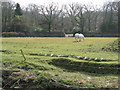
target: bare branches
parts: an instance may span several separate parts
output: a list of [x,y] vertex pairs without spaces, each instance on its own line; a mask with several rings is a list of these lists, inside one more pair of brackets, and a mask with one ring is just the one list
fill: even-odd
[[[102,23],[111,22],[111,26],[112,24],[115,28],[116,26],[113,25],[117,25],[118,18],[118,2],[114,1],[115,2],[109,2],[105,3],[103,7],[102,6],[98,8],[98,6],[96,6],[91,3],[85,5],[80,3],[76,3],[66,4],[60,7],[59,4],[53,3],[54,2],[47,4],[41,5],[29,4],[29,6],[22,10],[24,15],[23,15],[26,27],[24,28],[24,32],[22,31],[23,29],[20,30],[27,35],[27,31],[29,33],[28,35],[32,35],[34,33],[36,36],[36,33],[43,31],[48,32],[60,32],[64,29],[65,31],[69,33],[73,33],[73,29],[74,27],[78,27],[80,32],[101,32],[101,25]],[[15,8],[11,5],[3,5],[3,15],[2,21],[3,31],[6,32],[11,32],[13,29],[14,33],[15,31],[13,27],[15,24],[11,22],[14,22],[12,16],[14,9]],[[103,29],[108,27],[105,26]],[[17,23],[16,26],[17,28]],[[18,32],[17,30],[16,32]],[[104,24],[103,25],[104,27]]]
[[62,9],[59,10],[59,8],[56,4],[52,3],[47,6],[43,5],[45,6],[41,5],[40,8],[40,10],[43,15],[44,15],[44,19],[47,23],[48,25],[48,29],[50,33],[52,26],[52,25],[55,20],[60,14],[62,11]]

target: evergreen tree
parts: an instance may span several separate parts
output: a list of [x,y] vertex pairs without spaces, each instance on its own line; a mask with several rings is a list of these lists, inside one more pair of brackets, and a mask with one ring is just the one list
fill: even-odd
[[16,5],[15,14],[16,15],[17,15],[21,16],[22,15],[22,11],[20,6],[21,5],[17,3]]
[[26,33],[28,27],[27,24],[26,20],[22,13],[22,10],[19,4],[17,2],[16,7],[16,8],[14,12],[14,16],[12,20],[12,24],[11,29],[12,32],[19,32]]

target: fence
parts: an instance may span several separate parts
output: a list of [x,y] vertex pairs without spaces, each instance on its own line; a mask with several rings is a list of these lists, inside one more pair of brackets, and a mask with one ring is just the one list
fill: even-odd
[[[27,33],[26,35],[25,33],[20,33],[20,32],[2,32],[2,37],[65,37],[65,36],[63,32],[39,32],[39,33],[32,33],[32,34],[29,34]],[[118,33],[115,34],[114,33],[83,33],[85,35],[85,37],[119,37]],[[70,37],[73,37],[74,36],[73,33],[67,33],[67,35],[71,35]],[[73,36],[72,36],[73,35]]]

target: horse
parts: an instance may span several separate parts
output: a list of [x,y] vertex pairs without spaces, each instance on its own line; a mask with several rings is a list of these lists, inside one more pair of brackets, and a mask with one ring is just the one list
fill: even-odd
[[75,35],[75,40],[79,42],[79,41],[83,41],[85,39],[84,35],[80,33],[81,34],[77,33]]

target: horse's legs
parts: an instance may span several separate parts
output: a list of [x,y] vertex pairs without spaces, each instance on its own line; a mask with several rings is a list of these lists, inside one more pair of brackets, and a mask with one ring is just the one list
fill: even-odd
[[77,41],[77,37],[75,37],[75,41]]
[[86,38],[82,37],[83,41],[84,41],[84,39]]
[[75,37],[75,41],[78,42],[78,37]]
[[75,36],[75,40],[76,42],[76,38]]
[[83,41],[83,37],[81,37],[81,41]]
[[81,41],[84,41],[84,37],[81,37]]
[[78,37],[78,42],[80,42],[80,37]]

